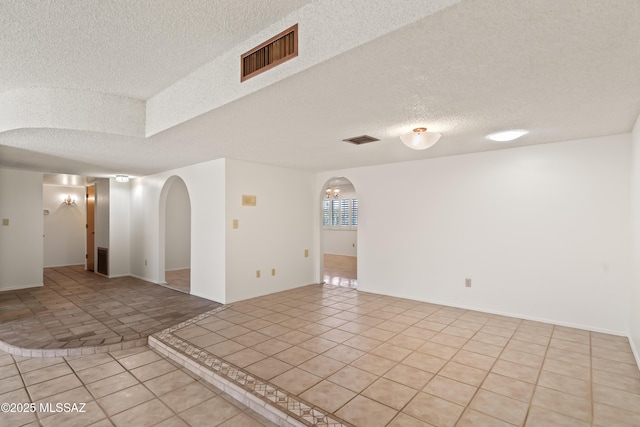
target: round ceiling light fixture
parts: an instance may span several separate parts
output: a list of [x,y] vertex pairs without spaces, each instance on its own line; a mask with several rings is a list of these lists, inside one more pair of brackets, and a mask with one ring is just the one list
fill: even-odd
[[407,133],[400,136],[401,141],[408,147],[415,150],[422,150],[428,148],[432,146],[441,138],[442,134],[434,132],[427,132],[427,128],[423,127],[418,127]]
[[518,129],[509,130],[497,132],[487,135],[487,138],[493,141],[500,142],[506,142],[514,140],[528,133],[528,130]]

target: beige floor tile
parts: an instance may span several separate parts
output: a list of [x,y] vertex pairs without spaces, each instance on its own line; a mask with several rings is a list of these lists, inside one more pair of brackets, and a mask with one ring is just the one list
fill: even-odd
[[[64,363],[65,359],[61,357],[45,358],[41,358],[37,357],[35,358],[28,358],[17,362],[17,366],[20,372],[24,374],[31,371],[40,369],[46,367],[59,364]],[[2,366],[8,365],[7,363]]]
[[278,338],[279,340],[287,343],[292,345],[296,345],[306,341],[313,338],[313,335],[302,332],[297,330],[294,330],[281,335]]
[[463,414],[460,419],[456,425],[456,427],[513,427],[514,425],[490,416],[479,412],[472,409],[467,409]]
[[321,355],[319,355],[302,363],[297,366],[304,370],[320,377],[325,378],[331,375],[345,366],[346,365],[334,359]]
[[5,378],[0,381],[0,395],[19,389],[23,389],[24,385],[23,381],[20,375],[13,375],[15,376]]
[[186,410],[209,399],[213,398],[216,394],[208,388],[196,381],[179,388],[173,390],[160,396],[160,398],[169,408],[178,413]]
[[332,382],[355,392],[359,393],[374,382],[379,377],[369,372],[350,366],[346,366],[326,379]]
[[547,371],[542,371],[538,381],[538,385],[541,386],[568,394],[584,399],[591,399],[591,386],[590,382],[562,375]]
[[426,343],[426,339],[421,339],[403,334],[399,334],[387,341],[387,344],[414,351],[421,347]]
[[492,367],[496,360],[495,358],[477,353],[472,352],[462,349],[450,360],[455,362],[487,371]]
[[338,385],[328,381],[322,381],[299,395],[301,398],[322,409],[331,413],[335,412],[339,408],[356,396],[356,393]]
[[238,352],[225,356],[225,361],[226,361],[238,367],[242,368],[263,359],[267,357],[266,355],[259,352],[250,348],[246,348]]
[[330,349],[322,354],[326,356],[339,361],[346,364],[350,363],[365,354],[363,351],[344,345],[340,344]]
[[603,371],[596,369],[592,369],[592,379],[594,384],[599,384],[636,394],[640,394],[640,379],[635,378]]
[[383,377],[416,389],[422,389],[433,377],[433,373],[427,372],[405,364],[400,363],[388,371]]
[[409,355],[413,353],[413,351],[408,349],[396,346],[387,342],[382,344],[374,349],[370,351],[370,354],[374,354],[396,362],[399,362],[406,358]]
[[287,349],[283,351],[273,355],[273,357],[283,361],[291,365],[296,366],[316,356],[318,354],[312,351],[299,347],[295,346]]
[[341,408],[336,414],[347,421],[355,425],[375,427],[387,425],[396,415],[397,411],[379,403],[362,396],[357,396]]
[[545,360],[542,368],[544,372],[547,371],[577,379],[588,381],[590,379],[591,371],[589,368],[584,366],[573,364],[569,362],[549,358]]
[[438,375],[433,378],[423,389],[423,391],[437,397],[442,398],[454,403],[465,406],[469,403],[477,391],[476,387]]
[[23,373],[22,377],[24,381],[25,385],[29,386],[35,384],[52,379],[71,374],[73,373],[72,369],[64,362],[45,367],[25,373]]
[[110,362],[114,362],[114,358],[110,354],[106,353],[99,353],[97,354],[84,356],[70,357],[65,358],[67,362],[75,371],[79,371],[85,369],[90,368]]
[[162,359],[155,362],[133,369],[130,371],[138,380],[142,381],[146,381],[148,380],[177,369],[177,367],[171,363],[164,359]]
[[384,378],[380,378],[366,389],[360,393],[360,394],[369,398],[375,401],[391,407],[399,411],[418,393],[418,390],[409,387],[393,381]]
[[112,420],[117,427],[128,427],[133,425],[142,427],[154,425],[161,421],[171,417],[174,415],[172,411],[158,399],[156,398],[136,406],[123,412],[117,414],[111,417]]
[[291,347],[292,345],[280,340],[273,338],[258,344],[252,346],[253,349],[258,351],[268,356],[271,356],[284,350]]
[[[155,427],[189,427],[189,425],[184,421],[176,415],[173,416],[162,421],[154,426]],[[90,426],[93,427],[95,426]]]
[[332,341],[336,343],[342,343],[347,340],[355,336],[355,334],[337,329],[333,329],[320,335],[318,337]]
[[109,416],[111,416],[124,411],[145,402],[153,399],[154,395],[142,385],[140,384],[130,387],[97,399],[98,404],[102,407]]
[[470,408],[498,419],[517,425],[523,425],[528,409],[528,404],[520,401],[484,390],[480,389],[469,405]]
[[112,361],[107,363],[82,370],[75,373],[85,385],[120,373],[124,372],[124,369],[121,364],[115,361]]
[[382,341],[386,341],[394,337],[397,333],[389,331],[384,330],[376,327],[373,327],[361,333],[360,336],[374,339]]
[[478,332],[473,336],[472,341],[495,345],[495,346],[504,347],[509,343],[509,338],[501,336],[486,333],[482,332]]
[[595,369],[599,369],[605,371],[628,376],[628,377],[640,379],[640,370],[637,365],[618,362],[600,358],[592,357],[592,367]]
[[[39,405],[50,405],[50,407],[55,408],[57,403],[77,404],[84,403],[86,404],[95,400],[85,387],[81,386],[46,398],[41,400],[33,401]],[[38,415],[40,419],[42,419],[52,415],[52,412],[43,412],[39,411]],[[79,405],[77,408],[71,408],[74,412],[69,413],[81,413],[75,410],[80,409]],[[98,419],[106,417],[104,415]]]
[[397,363],[388,359],[380,357],[375,355],[370,354],[366,354],[350,364],[352,366],[358,368],[377,375],[382,376],[397,364]]
[[130,387],[139,383],[139,381],[132,375],[128,372],[125,372],[103,379],[87,385],[85,386],[96,399]]
[[409,366],[428,372],[433,373],[437,373],[447,362],[446,360],[442,359],[418,352],[414,352],[403,360],[402,363]]
[[269,380],[274,377],[292,368],[292,365],[279,360],[272,357],[269,357],[246,367],[246,370],[262,379]]
[[621,427],[636,427],[640,425],[640,416],[636,413],[595,402],[593,409],[593,425],[600,427],[608,427],[612,426]]
[[535,406],[532,406],[529,411],[526,422],[525,427],[547,427],[551,426],[564,427],[588,427],[592,425],[590,423],[578,420],[559,413]]
[[466,338],[460,337],[440,332],[432,337],[429,341],[445,345],[456,348],[461,348],[469,340]]
[[500,360],[504,360],[538,369],[542,366],[544,358],[541,356],[512,349],[506,348],[502,353],[499,358]]
[[415,351],[426,354],[442,359],[446,360],[450,360],[460,349],[432,342],[427,342]]
[[587,422],[591,422],[592,406],[590,401],[572,396],[564,393],[538,386],[535,391],[531,404],[543,408],[547,409]]
[[230,354],[235,353],[246,348],[246,347],[232,340],[228,340],[206,347],[205,346],[205,350],[219,357],[224,357]]
[[426,393],[420,392],[414,398],[405,408],[403,412],[415,418],[439,427],[449,427],[454,426],[464,409],[464,407],[432,395]]
[[162,395],[182,387],[195,381],[193,378],[181,370],[176,370],[147,381],[143,383],[147,388],[157,395]]
[[323,379],[306,371],[297,368],[293,368],[275,377],[270,380],[271,383],[294,395],[298,395],[321,381]]
[[401,335],[410,337],[426,341],[433,337],[437,332],[426,329],[413,325],[402,331]]
[[433,427],[433,425],[409,416],[401,412],[399,412],[396,416],[386,427]]
[[219,427],[261,427],[264,425],[258,421],[245,413],[240,413],[225,421],[221,424],[219,424]]
[[563,361],[572,364],[586,367],[590,369],[591,363],[591,359],[588,354],[584,354],[572,352],[567,351],[556,348],[549,348],[546,355],[546,359],[553,359]]
[[382,344],[382,341],[370,338],[365,337],[361,336],[356,336],[350,339],[345,341],[343,344],[357,349],[366,352],[370,351]]
[[336,346],[337,344],[336,342],[325,339],[318,336],[299,344],[298,346],[314,352],[319,354],[324,352]]
[[439,372],[438,374],[476,387],[480,385],[488,373],[487,371],[454,362],[448,362]]
[[591,346],[588,344],[577,343],[560,339],[554,338],[549,341],[549,349],[569,351],[570,352],[582,354],[589,356],[591,355]]
[[7,365],[0,367],[0,380],[20,374],[19,373],[18,369],[15,364],[10,364],[12,365]]
[[213,332],[209,332],[209,333],[201,335],[197,337],[190,339],[189,338],[189,342],[197,346],[202,348],[210,346],[227,340],[228,339]]
[[[41,418],[42,427],[57,427],[61,426],[70,427],[77,427],[92,426],[99,421],[108,422],[106,414],[104,412],[95,401],[90,401],[81,409],[85,412],[66,412],[54,413],[45,418]],[[62,403],[66,402],[71,403],[81,403],[79,402],[66,401],[59,399],[58,401]]]
[[631,393],[613,388],[598,384],[593,384],[593,400],[596,402],[602,403],[607,405],[624,409],[640,414],[640,394]]
[[39,400],[54,395],[73,389],[82,385],[82,384],[74,374],[70,374],[53,379],[30,386],[26,386],[32,399]]
[[530,400],[533,394],[535,386],[533,384],[493,373],[490,373],[483,382],[481,388],[498,394],[528,403]]
[[538,369],[503,360],[498,360],[494,365],[490,372],[527,382],[534,384],[536,383],[540,372]]
[[181,338],[188,340],[203,335],[207,334],[211,331],[198,325],[194,324],[189,326],[188,326],[179,330],[174,333]]
[[127,357],[118,360],[126,369],[133,369],[161,359],[161,356],[151,350],[147,350]]

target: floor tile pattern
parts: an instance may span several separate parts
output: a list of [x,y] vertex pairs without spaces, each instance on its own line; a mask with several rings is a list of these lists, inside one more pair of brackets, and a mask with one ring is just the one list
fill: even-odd
[[109,350],[119,349],[133,345],[145,345],[148,335],[221,305],[211,301],[179,292],[130,277],[110,279],[84,270],[82,266],[44,269],[44,287],[0,292],[0,350],[22,355],[45,356],[76,355],[94,352],[99,348]]
[[[130,349],[84,356],[43,358],[30,358],[12,355],[0,351],[0,403],[33,404],[35,409],[22,412],[0,412],[0,425],[13,427],[104,426],[186,426],[255,427],[260,426],[277,427],[275,424],[175,363],[144,346]],[[58,410],[56,404],[67,404],[70,411]]]
[[165,278],[166,286],[172,289],[180,291],[186,293],[190,293],[190,276],[191,272],[190,268],[186,268],[188,269],[183,269],[167,271],[165,273]]
[[278,414],[288,422],[301,425],[410,426],[626,426],[640,426],[640,372],[631,351],[627,338],[536,322],[373,294],[325,284],[309,286],[240,302],[208,312],[152,336],[149,340],[162,352],[254,409],[264,408]]

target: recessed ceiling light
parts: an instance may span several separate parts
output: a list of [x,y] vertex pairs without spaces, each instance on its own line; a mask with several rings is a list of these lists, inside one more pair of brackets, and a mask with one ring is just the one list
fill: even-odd
[[487,138],[493,141],[501,142],[505,142],[514,140],[528,133],[528,130],[516,129],[511,130],[503,131],[493,133],[488,135]]

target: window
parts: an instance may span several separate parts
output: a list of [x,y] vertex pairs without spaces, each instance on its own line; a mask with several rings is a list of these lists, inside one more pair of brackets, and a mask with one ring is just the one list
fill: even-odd
[[323,200],[323,226],[333,228],[355,228],[358,224],[358,199],[329,199]]

